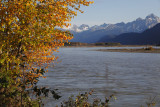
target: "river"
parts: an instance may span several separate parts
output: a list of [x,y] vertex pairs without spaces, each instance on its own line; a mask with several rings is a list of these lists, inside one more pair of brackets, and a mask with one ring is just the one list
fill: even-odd
[[[111,107],[139,107],[146,104],[146,102],[151,101],[149,98],[156,97],[156,101],[160,100],[160,83],[159,85],[160,79],[160,54],[156,53],[135,53],[115,52],[111,52],[93,51],[96,49],[107,49],[124,48],[122,47],[76,47],[68,48],[60,48],[58,53],[56,53],[56,56],[59,56],[58,63],[51,63],[51,65],[48,69],[49,72],[46,74],[47,78],[45,79],[40,79],[39,85],[59,89],[59,94],[63,97],[59,100],[48,99],[45,103],[46,103],[46,107],[52,107],[64,100],[66,100],[71,94],[77,95],[80,93],[89,92],[92,88],[94,91],[92,98],[99,98],[103,99],[107,96],[113,94],[117,97],[117,101],[110,101]],[[132,47],[135,48],[137,47]]]

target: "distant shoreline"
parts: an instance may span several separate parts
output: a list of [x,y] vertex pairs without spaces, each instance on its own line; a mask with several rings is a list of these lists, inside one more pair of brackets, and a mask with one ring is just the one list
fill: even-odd
[[[78,47],[76,48],[81,47],[148,47],[153,45],[117,45],[112,46],[102,45],[97,46],[95,45],[87,45],[85,46],[61,46],[64,48],[76,47],[74,48]],[[155,46],[153,46],[153,47],[154,47]]]
[[123,45],[119,43],[109,42],[110,43],[105,42],[107,43],[103,42],[97,43],[88,43],[74,42],[67,42],[69,43],[64,43],[64,46],[62,47],[144,47],[157,46],[155,45]]
[[98,49],[94,51],[98,51],[109,52],[122,52],[135,53],[160,53],[160,49],[157,49],[153,48],[150,50],[146,48],[142,48],[140,49]]

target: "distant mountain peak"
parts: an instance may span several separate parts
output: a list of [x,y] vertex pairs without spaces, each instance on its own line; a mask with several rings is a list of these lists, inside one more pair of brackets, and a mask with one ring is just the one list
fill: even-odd
[[84,32],[92,32],[100,30],[103,32],[108,31],[119,30],[119,32],[141,32],[145,30],[146,29],[151,28],[158,23],[160,23],[160,18],[152,13],[150,14],[143,19],[141,18],[140,17],[135,20],[131,22],[125,23],[123,22],[114,24],[104,23],[100,25],[88,26],[90,25],[83,24],[79,26],[75,25],[74,25],[71,27],[66,30],[70,30],[70,31],[79,33]]
[[103,24],[102,25],[102,26],[109,25],[105,23]]
[[146,29],[150,29],[156,25],[156,24],[160,23],[160,18],[157,16],[153,14],[149,14],[146,18],[138,18],[135,20],[131,22],[125,23],[124,22],[113,24],[105,23],[100,25],[96,25],[89,27],[88,25],[84,24],[83,24],[79,26],[74,26],[69,29],[74,35],[74,38],[70,41],[75,42],[92,43],[94,43],[101,39],[102,37],[106,36],[106,38],[113,38],[120,34],[125,33],[127,33],[132,32],[137,33],[135,32],[140,33],[146,30]]
[[88,26],[90,25],[84,24],[80,25],[81,27],[86,26],[90,27]]
[[136,21],[140,21],[143,20],[143,19],[139,17],[139,18],[136,19]]
[[150,14],[147,16],[146,15],[146,19],[153,18],[151,19],[160,18],[152,13]]

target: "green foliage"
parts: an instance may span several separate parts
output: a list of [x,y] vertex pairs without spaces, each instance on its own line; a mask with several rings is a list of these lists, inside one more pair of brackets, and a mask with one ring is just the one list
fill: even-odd
[[92,91],[88,93],[87,92],[83,94],[79,94],[78,97],[77,95],[75,99],[74,96],[69,97],[68,101],[63,101],[65,102],[61,103],[61,107],[109,107],[110,102],[112,99],[116,99],[117,98],[113,95],[111,95],[107,98],[106,96],[105,101],[101,101],[101,99],[95,99],[92,101],[88,101],[90,100],[89,97],[90,96],[91,96],[93,91]]
[[[19,80],[22,78],[17,78],[17,74],[8,75],[10,74],[1,75],[0,80],[1,81],[0,86],[0,107],[11,106],[35,106],[39,107],[39,106],[43,105],[42,100],[44,97],[48,97],[48,94],[52,94],[53,98],[58,99],[61,97],[56,91],[58,90],[56,90],[48,89],[44,87],[39,88],[38,86],[37,88],[37,84],[39,80],[39,77],[34,76],[32,77],[31,73],[28,72],[24,75],[27,77],[23,80]],[[44,69],[38,69],[35,71],[31,70],[32,74],[34,72],[35,75],[40,73],[43,74],[45,73]],[[30,94],[31,95],[34,95],[35,98],[31,98]],[[12,76],[15,78],[10,78],[10,76]]]

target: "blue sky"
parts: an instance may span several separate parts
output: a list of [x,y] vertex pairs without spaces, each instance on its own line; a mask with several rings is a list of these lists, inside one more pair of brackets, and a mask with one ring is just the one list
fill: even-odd
[[139,17],[144,18],[148,15],[152,13],[160,17],[160,0],[93,0],[94,2],[94,4],[92,4],[88,7],[81,7],[81,11],[82,10],[85,12],[82,14],[78,12],[78,16],[73,19],[72,19],[71,23],[72,25],[74,24],[79,25],[83,24],[87,24],[91,26],[95,25],[99,25],[105,23],[109,23],[113,24],[119,22],[129,22],[134,20]]

